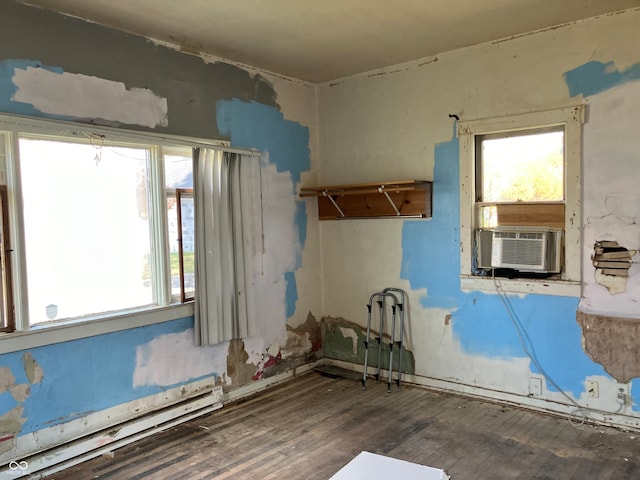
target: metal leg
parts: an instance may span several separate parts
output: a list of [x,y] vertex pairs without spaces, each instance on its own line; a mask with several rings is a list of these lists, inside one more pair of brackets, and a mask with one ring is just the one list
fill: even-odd
[[362,381],[361,379],[362,385],[362,390],[365,390],[366,386],[367,373],[368,357],[368,353],[370,334],[371,315],[372,309],[372,300],[373,296],[371,297],[367,306],[368,312],[367,327],[366,336],[364,342],[365,349],[364,362],[364,367]]
[[[395,326],[393,330],[392,335],[392,343],[394,343],[398,346],[399,350],[398,359],[397,380],[396,381],[398,388],[400,387],[402,374],[402,353],[404,330],[404,324],[405,312],[408,307],[406,294],[403,290],[396,288],[386,288],[382,291],[385,293],[390,292],[395,292],[399,293],[401,297],[401,301],[396,303],[400,311],[400,320],[399,318],[400,327],[399,342],[394,342]],[[390,370],[389,381],[392,382],[392,368],[390,365]]]
[[379,316],[379,336],[376,338],[378,342],[378,360],[376,377],[376,381],[379,382],[380,380],[381,367],[382,351],[382,339],[384,324],[384,316],[385,312],[384,305],[384,296],[382,299],[377,302],[379,306],[380,315]]
[[399,340],[397,344],[399,348],[398,363],[398,376],[396,381],[398,389],[400,388],[402,373],[402,349],[403,345],[404,323],[404,307],[405,303],[404,302],[400,306],[400,335]]
[[396,318],[396,311],[397,307],[395,297],[394,298],[394,304],[392,307],[392,317],[391,334],[389,346],[390,351],[389,356],[389,372],[388,376],[387,389],[388,393],[391,393],[391,388],[393,365],[393,355],[394,341],[394,337]]

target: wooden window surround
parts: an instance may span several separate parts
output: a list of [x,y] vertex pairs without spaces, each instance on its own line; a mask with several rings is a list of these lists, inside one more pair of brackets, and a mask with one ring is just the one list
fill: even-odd
[[300,188],[300,197],[318,197],[318,214],[320,220],[379,218],[429,218],[432,214],[432,182],[420,180],[404,180],[385,182],[310,187]]

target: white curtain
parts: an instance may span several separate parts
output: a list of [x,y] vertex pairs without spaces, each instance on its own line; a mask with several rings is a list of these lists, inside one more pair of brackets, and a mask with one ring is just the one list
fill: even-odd
[[232,339],[255,335],[256,330],[253,288],[257,241],[260,205],[259,157],[251,156],[217,150],[200,148],[194,150],[195,251],[196,290],[195,295],[195,321],[196,343],[200,345],[211,345]]

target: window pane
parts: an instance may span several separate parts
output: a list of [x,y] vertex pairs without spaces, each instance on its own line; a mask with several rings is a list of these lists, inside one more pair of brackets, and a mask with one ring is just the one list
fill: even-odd
[[168,190],[179,188],[193,188],[193,178],[192,173],[193,163],[191,149],[185,148],[183,149],[172,149],[170,154],[164,154],[165,174],[165,178],[166,186]]
[[30,324],[137,307],[153,303],[150,266],[150,235],[147,194],[147,149],[112,147],[21,138],[19,142],[23,197]]
[[[171,273],[172,295],[180,298],[193,299],[195,291],[194,258],[194,209],[192,189],[193,185],[193,173],[192,150],[188,148],[174,148],[164,151],[165,177],[167,193],[167,207]],[[182,241],[182,259],[184,272],[184,293],[182,289],[180,271],[180,241]],[[179,206],[177,202],[177,191],[180,191],[181,200]],[[181,224],[177,223],[180,214]]]
[[181,198],[182,242],[183,252],[183,257],[185,298],[189,299],[193,299],[195,294],[195,283],[194,244],[194,200],[192,194],[188,196],[183,194]]
[[480,201],[488,202],[564,201],[564,131],[553,131],[541,133],[516,135],[496,137],[486,136],[481,139],[481,159],[482,193]]
[[9,226],[8,206],[7,197],[7,187],[1,184],[0,189],[0,266],[1,270],[0,283],[0,331],[13,331],[15,326],[13,311],[14,307],[13,302],[11,275],[11,262],[8,257],[10,251]]
[[169,195],[167,203],[168,217],[172,295],[180,298],[182,292],[180,274],[180,237],[182,241],[182,254],[184,281],[184,299],[193,299],[195,292],[194,236],[194,205],[193,194],[180,191],[181,225],[178,224],[178,207],[176,196]]

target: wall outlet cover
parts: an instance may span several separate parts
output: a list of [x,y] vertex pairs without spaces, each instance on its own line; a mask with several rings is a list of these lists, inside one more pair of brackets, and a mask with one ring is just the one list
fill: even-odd
[[599,396],[599,386],[598,382],[594,381],[587,381],[586,384],[587,397],[598,398]]
[[529,395],[532,396],[541,396],[542,394],[542,378],[531,376],[529,380]]

